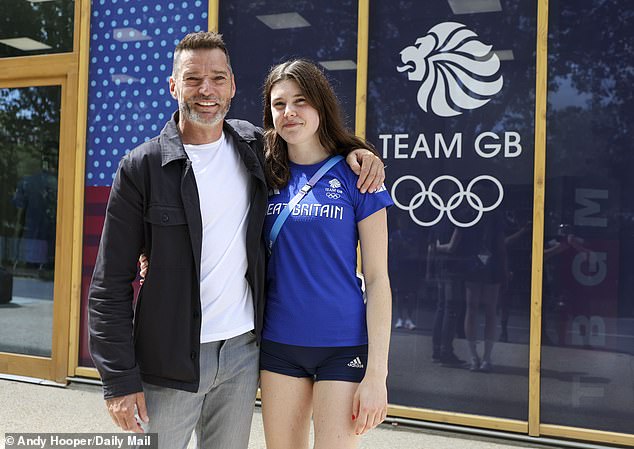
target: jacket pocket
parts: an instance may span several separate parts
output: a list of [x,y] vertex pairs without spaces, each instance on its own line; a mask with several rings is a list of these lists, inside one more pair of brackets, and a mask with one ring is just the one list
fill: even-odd
[[[190,271],[193,264],[192,246],[189,232],[189,228],[184,208],[178,205],[174,206],[161,204],[153,204],[147,208],[144,219],[146,224],[146,244],[145,251],[150,260],[150,267],[144,290],[154,286],[163,271],[171,272],[176,271]],[[145,291],[146,295],[150,292]]]
[[163,226],[170,226],[183,225],[187,224],[185,212],[183,208],[178,206],[154,205],[150,205],[145,215],[144,220],[154,225]]

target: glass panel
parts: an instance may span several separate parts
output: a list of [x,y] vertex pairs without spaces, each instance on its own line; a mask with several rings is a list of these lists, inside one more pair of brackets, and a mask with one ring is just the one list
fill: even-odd
[[57,198],[57,178],[61,93],[61,86],[48,86],[11,89],[0,89],[0,193],[0,351],[50,357],[52,344],[53,292],[55,251]]
[[389,384],[390,402],[394,404],[526,420],[528,412],[528,362],[534,126],[536,1],[525,0],[474,2],[467,0],[432,0],[424,2],[398,2],[378,0],[371,3],[367,137],[376,143],[387,163],[387,184],[397,205],[390,210],[390,275],[393,287],[394,313]]
[[0,58],[22,56],[68,52],[73,52],[73,39],[75,2],[71,0],[40,0],[36,1],[14,0],[0,0],[0,11],[4,11],[0,19]]
[[320,63],[331,81],[342,104],[348,127],[354,129],[356,94],[356,67],[357,1],[347,0],[331,0],[318,2],[290,0],[266,1],[236,0],[220,2],[220,19],[219,28],[227,42],[236,79],[237,90],[229,116],[248,120],[259,126],[262,122],[262,109],[261,88],[269,68],[273,65],[291,58],[304,57]]
[[178,106],[170,95],[168,82],[172,69],[173,49],[188,32],[207,30],[207,0],[113,2],[100,0],[92,2],[89,78],[88,120],[82,273],[82,303],[79,364],[83,366],[93,366],[88,351],[86,320],[87,295],[102,230],[106,203],[119,160],[129,151],[158,134]]
[[631,44],[634,27],[634,6],[630,1],[574,0],[554,0],[549,4],[549,82],[548,105],[546,207],[543,304],[542,397],[541,415],[543,422],[587,428],[628,433],[634,432],[634,385],[631,380],[634,363],[634,279],[631,274],[634,262],[634,180],[632,176],[634,131],[634,55]]

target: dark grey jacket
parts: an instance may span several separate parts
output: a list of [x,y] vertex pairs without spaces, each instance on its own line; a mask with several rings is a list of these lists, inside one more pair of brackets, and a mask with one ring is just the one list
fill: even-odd
[[[193,172],[177,127],[177,112],[157,137],[139,146],[121,160],[110,194],[102,237],[89,294],[89,329],[91,354],[104,384],[104,397],[109,398],[142,391],[141,380],[152,384],[194,392],[198,390],[201,313],[199,285],[202,236],[202,226],[197,188]],[[260,129],[245,121],[232,120],[224,123],[224,133],[232,137],[251,178],[251,204],[247,234],[248,269],[245,275],[253,292],[256,320],[255,327],[258,339],[262,328],[265,291],[265,249],[262,237],[262,230],[267,201],[267,189],[263,169],[263,146]],[[142,251],[149,256],[150,269],[134,306],[132,283],[137,273],[137,258]]]

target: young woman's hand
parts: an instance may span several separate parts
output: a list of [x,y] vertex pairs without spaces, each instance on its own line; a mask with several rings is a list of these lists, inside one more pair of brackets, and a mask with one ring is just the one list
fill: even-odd
[[374,376],[366,374],[366,375],[358,387],[353,399],[353,418],[355,425],[355,434],[361,435],[383,422],[387,414],[387,395],[386,378],[383,376]]

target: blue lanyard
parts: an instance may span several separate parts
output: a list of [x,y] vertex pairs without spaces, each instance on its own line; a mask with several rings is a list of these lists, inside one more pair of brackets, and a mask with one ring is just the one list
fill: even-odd
[[344,158],[340,155],[336,155],[327,160],[320,168],[288,203],[278,216],[271,229],[269,238],[268,247],[270,253],[275,242],[284,223],[295,207],[310,191],[323,175],[328,171],[336,164]]

